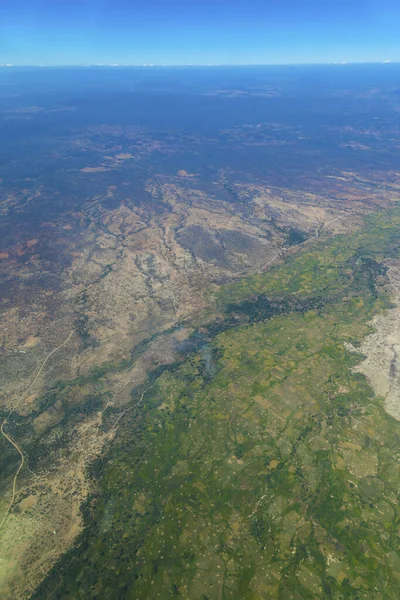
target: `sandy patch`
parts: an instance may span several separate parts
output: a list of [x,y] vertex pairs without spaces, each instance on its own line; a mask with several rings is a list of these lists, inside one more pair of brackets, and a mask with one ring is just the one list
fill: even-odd
[[26,341],[23,345],[22,347],[26,349],[28,349],[34,347],[39,343],[40,339],[39,337],[33,336],[32,335],[28,337]]
[[20,510],[24,511],[28,510],[37,504],[37,497],[33,495],[30,495],[22,500],[18,505]]
[[354,368],[354,372],[360,372],[364,374],[377,395],[384,398],[384,406],[386,411],[396,419],[400,420],[400,272],[393,266],[390,270],[390,279],[395,292],[394,299],[398,306],[375,318],[372,323],[375,332],[366,338],[360,348],[360,352],[368,357],[361,364]]
[[108,169],[105,167],[86,167],[79,170],[82,172],[89,173],[106,172]]
[[128,153],[119,153],[121,154],[117,154],[115,158],[119,160],[124,160],[133,159],[134,157],[134,156]]
[[185,170],[180,170],[177,172],[180,177],[192,178],[197,176],[195,175],[190,173]]

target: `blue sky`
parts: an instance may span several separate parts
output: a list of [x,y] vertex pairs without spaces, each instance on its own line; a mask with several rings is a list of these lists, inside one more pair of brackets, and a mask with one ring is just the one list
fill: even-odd
[[0,64],[46,65],[101,64],[272,64],[338,62],[400,61],[400,0],[155,0],[0,0]]

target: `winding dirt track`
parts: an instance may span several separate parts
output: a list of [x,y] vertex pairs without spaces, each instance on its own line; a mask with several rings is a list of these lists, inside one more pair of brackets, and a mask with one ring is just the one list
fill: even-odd
[[19,466],[13,480],[12,493],[11,500],[0,524],[0,529],[2,528],[14,503],[16,494],[16,488],[18,477],[24,465],[25,460],[23,452],[21,449],[4,430],[4,428],[11,416],[18,408],[23,401],[26,398],[38,379],[50,357],[67,344],[74,333],[73,329],[70,333],[65,341],[60,345],[47,354],[34,379],[24,393],[16,403],[4,420],[0,428],[0,431],[3,436],[18,452],[21,458]]

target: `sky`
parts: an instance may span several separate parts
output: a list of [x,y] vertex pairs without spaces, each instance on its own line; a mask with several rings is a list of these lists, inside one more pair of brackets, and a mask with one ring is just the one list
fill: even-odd
[[339,62],[369,62],[400,61],[400,0],[124,0],[0,0],[0,64],[29,65],[82,65],[91,64],[154,65],[285,64]]

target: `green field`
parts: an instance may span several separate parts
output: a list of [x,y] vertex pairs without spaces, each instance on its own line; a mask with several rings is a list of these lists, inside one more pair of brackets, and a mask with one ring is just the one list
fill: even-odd
[[387,415],[363,376],[350,371],[363,357],[346,349],[346,341],[356,346],[372,331],[369,323],[374,315],[390,307],[389,298],[382,291],[386,273],[379,261],[400,255],[400,210],[394,209],[385,216],[370,216],[363,231],[326,240],[311,241],[283,265],[220,289],[217,301],[225,319],[207,326],[209,335],[204,346],[178,367],[162,374],[139,408],[135,409],[136,395],[109,452],[92,467],[99,489],[84,508],[87,527],[73,549],[59,562],[33,597],[42,599],[154,599],[185,598],[189,600],[394,599],[400,598],[399,423]]

